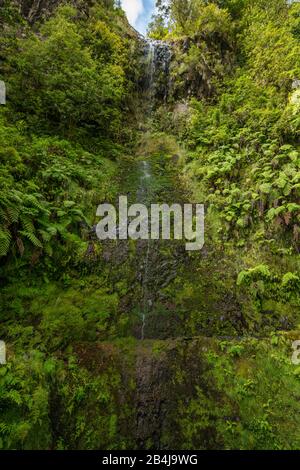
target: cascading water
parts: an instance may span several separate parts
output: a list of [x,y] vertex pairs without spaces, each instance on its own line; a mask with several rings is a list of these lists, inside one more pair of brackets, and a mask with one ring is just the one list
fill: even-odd
[[[141,340],[145,340],[145,329],[147,317],[147,314],[149,310],[150,296],[149,287],[148,289],[149,281],[149,265],[151,246],[150,236],[147,242],[146,254],[144,260],[143,266],[142,287],[142,307],[141,318],[142,322],[141,333]],[[141,161],[139,166],[140,168],[140,186],[138,192],[138,196],[139,202],[149,206],[151,192],[152,176],[150,163],[147,161]]]
[[[165,254],[163,248],[158,240],[152,240],[149,236],[148,240],[140,240],[138,244],[138,253],[140,257],[138,277],[141,288],[141,295],[139,299],[139,315],[138,334],[141,341],[138,344],[136,366],[136,395],[135,399],[137,412],[136,429],[136,436],[138,448],[145,449],[153,441],[154,448],[162,449],[160,439],[162,432],[164,417],[163,407],[166,400],[164,390],[160,388],[166,374],[152,358],[152,342],[143,341],[159,337],[159,331],[163,331],[165,323],[158,318],[161,310],[156,308],[159,304],[159,284],[163,285],[169,282],[170,278],[168,254]],[[171,46],[165,42],[148,40],[143,43],[144,50],[141,65],[143,79],[140,83],[140,99],[142,113],[140,129],[144,134],[141,139],[139,149],[144,156],[142,159],[138,158],[138,172],[137,201],[147,206],[149,212],[151,203],[161,203],[162,191],[165,187],[166,175],[161,174],[158,156],[152,146],[153,135],[152,120],[156,106],[167,105],[170,79]]]
[[149,266],[150,246],[150,238],[147,243],[147,251],[145,261],[145,268],[143,286],[143,304],[142,323],[141,336],[141,340],[145,340],[145,330],[147,313],[149,309],[149,303],[150,299],[148,299],[148,272]]
[[[144,90],[145,108],[151,116],[151,114],[157,101],[166,103],[169,91],[169,74],[171,58],[171,49],[169,44],[163,41],[153,40],[145,40],[145,50],[144,48],[145,63]],[[146,248],[146,252],[143,264],[142,287],[142,294],[141,317],[142,322],[141,331],[141,340],[145,340],[145,330],[147,318],[152,303],[151,298],[151,291],[149,288],[149,282],[151,251],[153,245],[149,237]],[[141,161],[139,170],[140,174],[140,183],[138,193],[138,201],[149,206],[152,201],[150,201],[151,195],[151,187],[153,183],[153,177],[149,161]]]
[[145,86],[145,90],[148,94],[149,105],[153,106],[155,100],[161,100],[166,103],[169,92],[169,77],[171,58],[172,56],[170,44],[164,41],[156,40],[149,40],[151,39],[145,41],[145,49],[146,75],[144,80]]
[[148,50],[146,50],[147,60],[148,71],[147,72],[147,87],[150,94],[153,90],[153,87],[155,71],[155,48],[153,42],[149,42],[148,46]]

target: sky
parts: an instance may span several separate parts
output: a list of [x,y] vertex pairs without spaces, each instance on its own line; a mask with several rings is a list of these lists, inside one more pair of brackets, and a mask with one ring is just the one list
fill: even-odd
[[155,9],[155,0],[121,0],[122,7],[125,11],[127,15],[129,21],[132,26],[142,34],[146,34],[147,26]]

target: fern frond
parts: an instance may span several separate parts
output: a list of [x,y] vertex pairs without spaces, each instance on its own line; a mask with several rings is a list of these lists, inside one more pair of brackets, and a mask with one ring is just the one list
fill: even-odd
[[50,243],[46,243],[44,247],[44,250],[47,255],[51,257],[52,257],[53,253],[53,249]]
[[2,229],[0,229],[0,257],[5,256],[8,254],[9,249],[11,241],[11,234],[8,230]]
[[34,246],[39,248],[43,248],[43,246],[39,239],[37,238],[33,232],[23,230],[18,233],[20,234],[27,238]]
[[52,235],[49,231],[41,230],[42,229],[38,230],[38,233],[41,234],[42,238],[44,242],[48,242],[52,239]]
[[9,216],[9,219],[10,223],[16,223],[18,221],[20,212],[20,208],[17,206],[13,206],[15,207],[8,207],[6,211]]
[[23,215],[20,218],[21,223],[23,228],[26,232],[31,233],[35,232],[34,224],[33,223],[32,219]]

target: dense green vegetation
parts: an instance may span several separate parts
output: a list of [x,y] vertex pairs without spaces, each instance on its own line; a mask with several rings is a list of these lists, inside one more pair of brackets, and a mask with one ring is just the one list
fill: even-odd
[[[170,2],[167,13],[162,4],[160,16],[153,22],[151,35],[162,37],[161,29],[155,25],[164,21],[166,26],[163,34],[173,42],[175,51],[171,71],[174,75],[168,117],[162,123],[166,130],[176,134],[188,148],[184,170],[187,178],[192,181],[196,200],[204,200],[208,206],[207,214],[208,236],[213,250],[228,251],[222,269],[232,270],[232,257],[236,258],[233,270],[237,270],[239,291],[243,297],[242,307],[246,319],[252,322],[263,315],[264,322],[269,322],[271,314],[290,326],[299,324],[299,232],[300,228],[299,181],[299,89],[296,81],[300,75],[299,34],[300,9],[297,3],[288,8],[285,2],[245,1],[229,2]],[[192,97],[184,111],[171,103],[174,97],[182,97],[187,89]],[[247,276],[242,273],[250,270]]]
[[[292,341],[300,339],[300,277],[299,254],[300,222],[300,4],[281,0],[158,0],[158,12],[149,27],[149,37],[165,41],[171,51],[169,67],[158,71],[156,92],[147,88],[145,45],[128,23],[119,3],[112,0],[54,2],[56,7],[40,13],[33,0],[34,16],[29,15],[24,1],[0,1],[0,77],[7,85],[7,106],[0,106],[0,282],[0,336],[7,344],[7,364],[0,366],[0,449],[299,449],[299,368],[291,363]],[[120,194],[128,194],[130,201],[167,202],[198,201],[206,204],[206,245],[200,253],[185,254],[181,242],[98,242],[94,229],[97,206],[102,202],[115,202]],[[150,173],[144,183],[144,162]],[[146,325],[142,325],[141,313],[147,313]]]

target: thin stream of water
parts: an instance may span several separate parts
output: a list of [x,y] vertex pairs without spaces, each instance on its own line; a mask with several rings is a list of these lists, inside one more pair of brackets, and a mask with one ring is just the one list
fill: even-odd
[[145,340],[145,333],[146,319],[149,307],[148,290],[148,276],[149,268],[148,270],[149,265],[150,245],[150,239],[149,237],[147,244],[147,251],[145,259],[145,267],[143,285],[143,304],[142,323],[141,336],[141,340]]
[[[171,56],[170,48],[168,44],[162,41],[147,40],[145,52],[146,56],[146,71],[147,99],[149,102],[147,107],[151,113],[154,105],[158,89],[156,81],[160,77],[162,73],[165,77],[166,84],[164,88],[163,96],[163,100],[166,101],[168,93],[168,87],[169,81],[168,79]],[[149,263],[151,256],[151,242],[150,235],[147,244],[147,249],[144,261],[144,271],[142,287],[142,311],[141,316],[142,320],[141,335],[141,340],[145,340],[145,329],[151,301],[149,289]],[[140,162],[140,186],[138,192],[138,196],[139,202],[149,204],[151,193],[151,181],[153,177],[151,170],[151,165],[147,160]]]
[[[142,315],[141,340],[145,340],[145,329],[148,311],[149,311],[149,291],[148,287],[149,279],[149,264],[151,248],[151,241],[149,236],[147,243],[147,249],[144,264],[144,271],[142,289]],[[140,185],[139,196],[140,202],[146,203],[149,201],[150,189],[150,181],[149,181],[152,177],[150,164],[146,161],[142,161],[140,165]]]

